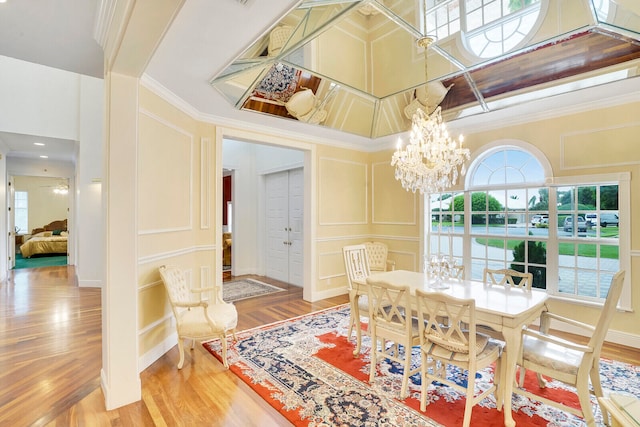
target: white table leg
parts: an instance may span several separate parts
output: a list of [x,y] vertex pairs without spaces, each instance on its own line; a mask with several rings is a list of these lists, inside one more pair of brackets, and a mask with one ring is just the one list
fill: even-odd
[[356,291],[351,299],[352,303],[351,306],[352,314],[354,321],[354,327],[356,331],[356,347],[353,352],[354,357],[359,355],[361,348],[362,335],[360,318],[359,307],[359,296]]
[[522,335],[521,326],[515,329],[506,328],[502,331],[505,342],[505,351],[502,356],[505,370],[504,380],[501,386],[503,403],[504,419],[504,425],[507,427],[514,427],[515,423],[512,412],[512,395],[518,354],[522,340]]

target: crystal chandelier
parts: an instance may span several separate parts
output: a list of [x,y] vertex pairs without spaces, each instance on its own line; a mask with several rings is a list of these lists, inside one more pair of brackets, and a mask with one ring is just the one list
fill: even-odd
[[[419,190],[421,194],[428,193],[438,193],[456,184],[458,177],[466,173],[466,167],[465,162],[470,159],[469,149],[462,148],[463,137],[461,135],[456,143],[449,135],[441,115],[441,107],[437,106],[430,115],[423,108],[418,108],[412,117],[412,127],[409,144],[403,148],[400,140],[391,162],[391,166],[395,166],[395,179],[401,181],[402,187],[413,192]],[[418,46],[424,48],[425,62],[425,77],[428,84],[427,59],[427,50],[434,38],[426,36],[417,41]],[[427,91],[428,100],[428,85],[426,85]]]

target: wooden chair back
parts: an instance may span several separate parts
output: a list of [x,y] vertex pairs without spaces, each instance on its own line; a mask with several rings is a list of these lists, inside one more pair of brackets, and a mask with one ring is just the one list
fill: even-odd
[[525,273],[510,269],[491,269],[485,268],[483,274],[483,282],[488,285],[498,285],[505,286],[507,285],[524,289],[531,290],[533,282],[533,277],[532,273]]
[[353,291],[353,281],[364,281],[371,273],[365,245],[360,244],[358,245],[352,245],[343,247],[343,255],[346,273],[348,281],[348,289]]

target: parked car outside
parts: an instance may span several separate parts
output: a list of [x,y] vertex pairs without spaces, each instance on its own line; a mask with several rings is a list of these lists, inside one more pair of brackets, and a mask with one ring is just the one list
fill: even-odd
[[543,220],[546,219],[548,223],[548,215],[546,214],[536,214],[531,217],[531,224],[532,226],[536,226],[539,224],[543,223]]
[[[587,224],[585,218],[582,216],[577,216],[577,228],[578,232],[586,232],[587,230]],[[565,218],[564,223],[563,229],[566,233],[573,230],[573,216],[569,216]]]
[[609,226],[609,225],[618,227],[619,225],[619,219],[617,214],[611,213],[602,213],[600,216],[600,225],[601,227],[605,227]]
[[587,223],[587,226],[590,227],[597,226],[598,224],[598,214],[596,213],[588,213],[584,215]]

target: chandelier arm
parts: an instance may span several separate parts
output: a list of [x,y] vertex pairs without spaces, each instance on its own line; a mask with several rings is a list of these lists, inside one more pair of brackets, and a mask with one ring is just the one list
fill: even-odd
[[402,186],[405,190],[415,192],[419,190],[421,194],[441,192],[456,184],[459,177],[466,174],[466,163],[471,157],[468,149],[462,147],[462,135],[457,144],[451,139],[441,115],[441,107],[437,106],[430,115],[427,110],[429,105],[428,74],[428,49],[435,39],[427,35],[427,23],[426,0],[423,0],[424,20],[424,35],[415,43],[424,49],[425,65],[425,95],[426,105],[422,108],[417,108],[412,117],[412,124],[409,143],[403,150],[401,141],[392,157],[391,166],[395,166],[395,179],[400,181]]

